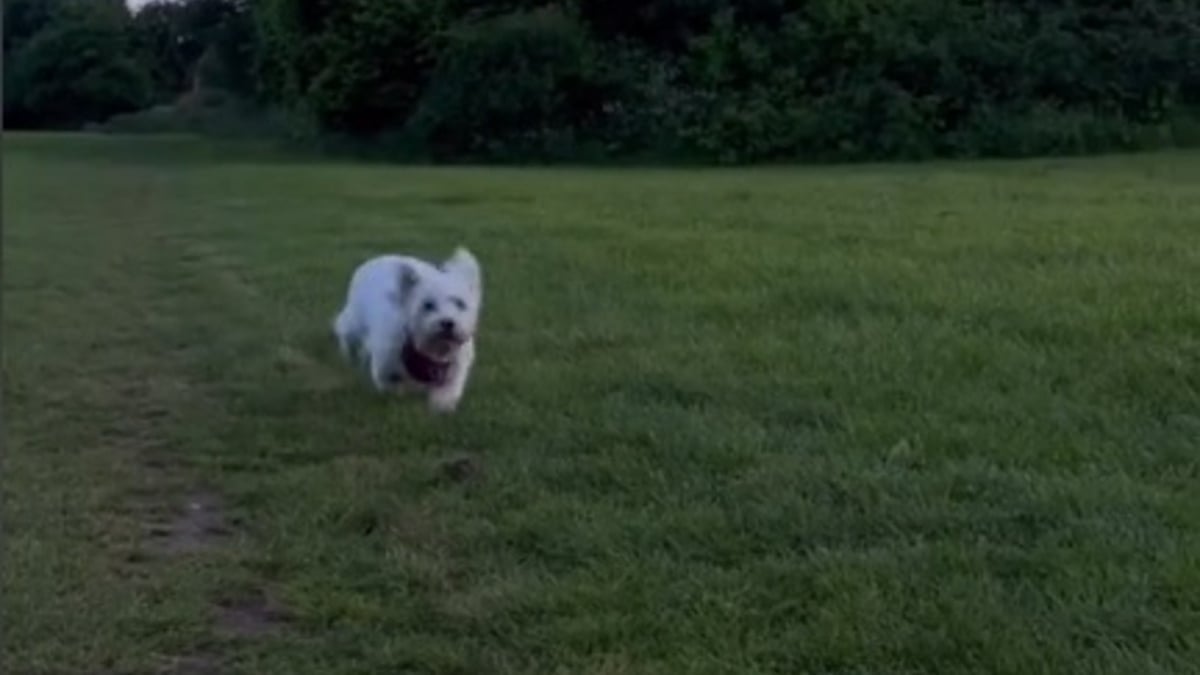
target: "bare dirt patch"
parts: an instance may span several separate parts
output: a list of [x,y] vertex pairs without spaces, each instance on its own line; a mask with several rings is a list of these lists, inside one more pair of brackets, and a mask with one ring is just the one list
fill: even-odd
[[439,465],[439,475],[442,479],[457,483],[470,483],[483,479],[483,464],[480,458],[472,454],[462,453],[445,459]]
[[157,551],[167,555],[185,555],[205,552],[218,546],[231,532],[226,520],[220,497],[215,493],[207,491],[197,491],[186,496],[179,511],[167,522],[152,522],[145,529]]
[[273,632],[289,621],[289,615],[283,605],[268,595],[262,593],[219,603],[216,622],[218,630],[225,635],[240,638],[256,638]]

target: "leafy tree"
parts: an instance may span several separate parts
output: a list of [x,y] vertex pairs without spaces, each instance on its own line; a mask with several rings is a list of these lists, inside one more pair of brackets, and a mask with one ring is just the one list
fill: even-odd
[[402,127],[414,108],[433,63],[435,43],[441,23],[437,4],[418,0],[264,0],[258,7],[260,33],[264,47],[260,73],[264,91],[289,107],[309,113],[323,130],[363,135]]
[[152,101],[248,100],[285,112],[318,136],[332,136],[362,146],[420,149],[440,158],[592,157],[598,154],[725,161],[882,158],[1098,151],[1200,139],[1200,3],[1190,0],[631,0],[157,0],[131,20],[121,0],[8,0],[5,5],[5,105],[10,123],[71,126]]
[[4,4],[3,23],[3,52],[6,57],[24,44],[37,33],[48,26],[61,9],[62,2],[54,0],[6,0]]
[[575,17],[554,7],[502,15],[471,23],[449,33],[430,84],[410,125],[435,154],[453,156],[541,156],[568,155],[575,150],[577,136],[587,133],[605,98],[594,69],[595,52],[586,30]]
[[150,96],[150,82],[147,70],[134,56],[130,41],[129,14],[121,0],[83,0],[65,3],[50,12],[41,28],[19,44],[5,60],[5,108],[7,125],[18,127],[59,128],[77,127],[86,122],[102,120],[114,114],[135,110],[147,104]]
[[137,11],[133,23],[134,38],[154,77],[158,98],[170,100],[195,87],[197,74],[203,72],[206,85],[246,94],[253,92],[255,88],[251,78],[255,39],[249,6],[235,0],[155,0]]

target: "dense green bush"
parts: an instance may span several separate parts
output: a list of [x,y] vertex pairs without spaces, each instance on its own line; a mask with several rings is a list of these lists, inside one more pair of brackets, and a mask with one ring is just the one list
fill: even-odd
[[311,116],[321,131],[364,136],[402,127],[413,110],[433,65],[440,15],[430,3],[415,0],[263,0],[257,6],[262,49],[260,76],[266,96]]
[[20,26],[19,30],[30,30],[28,35],[13,34],[15,46],[4,58],[4,97],[6,125],[63,128],[77,127],[86,122],[141,108],[151,101],[150,76],[145,64],[136,58],[130,36],[128,11],[120,0],[81,1],[57,3],[44,8],[35,21]]
[[183,3],[172,0],[155,0],[140,9],[133,19],[134,41],[154,80],[156,101],[172,101],[182,93],[203,86],[232,92],[251,99],[257,90],[252,69],[257,49],[252,15],[249,6],[234,0],[189,0]]
[[222,90],[198,90],[183,96],[171,103],[160,104],[144,110],[116,115],[101,124],[93,124],[86,127],[91,130],[118,133],[167,134],[195,134],[234,139],[266,139],[279,138],[287,133],[287,121],[274,111],[270,111]]
[[445,35],[438,64],[407,128],[409,136],[434,157],[513,157],[564,158],[577,155],[605,98],[597,78],[593,49],[585,28],[572,16],[552,7],[501,15],[460,26]]
[[53,0],[6,0],[3,5],[3,53],[6,59],[36,34],[49,26],[60,14],[64,2]]
[[[602,157],[736,162],[770,160],[907,158],[1075,153],[1200,142],[1200,3],[1190,0],[714,0],[198,0],[150,5],[132,21],[138,63],[120,47],[100,65],[59,69],[47,54],[67,49],[55,8],[88,0],[11,0],[5,5],[6,73],[17,78],[19,98],[6,98],[6,111],[61,124],[71,92],[106,103],[83,108],[86,119],[137,104],[142,70],[152,77],[155,101],[169,101],[195,88],[218,88],[266,108],[283,110],[311,139],[370,147],[373,151],[442,159],[589,159]],[[95,79],[58,73],[90,69],[105,73],[106,86],[90,90]],[[49,94],[26,95],[35,82]]]

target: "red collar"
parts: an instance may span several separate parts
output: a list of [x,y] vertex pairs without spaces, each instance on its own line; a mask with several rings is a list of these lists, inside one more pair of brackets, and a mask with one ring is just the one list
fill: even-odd
[[423,384],[436,386],[444,384],[447,380],[451,363],[434,360],[417,349],[410,338],[404,342],[401,352],[401,360],[405,370],[411,378]]

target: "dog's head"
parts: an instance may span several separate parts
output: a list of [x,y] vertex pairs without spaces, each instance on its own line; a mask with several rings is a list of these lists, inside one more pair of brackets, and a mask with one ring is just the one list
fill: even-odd
[[459,247],[450,258],[435,267],[405,265],[401,271],[399,298],[405,313],[408,327],[415,348],[429,356],[441,360],[451,360],[461,346],[474,338],[482,298],[481,273],[478,262],[467,249]]

